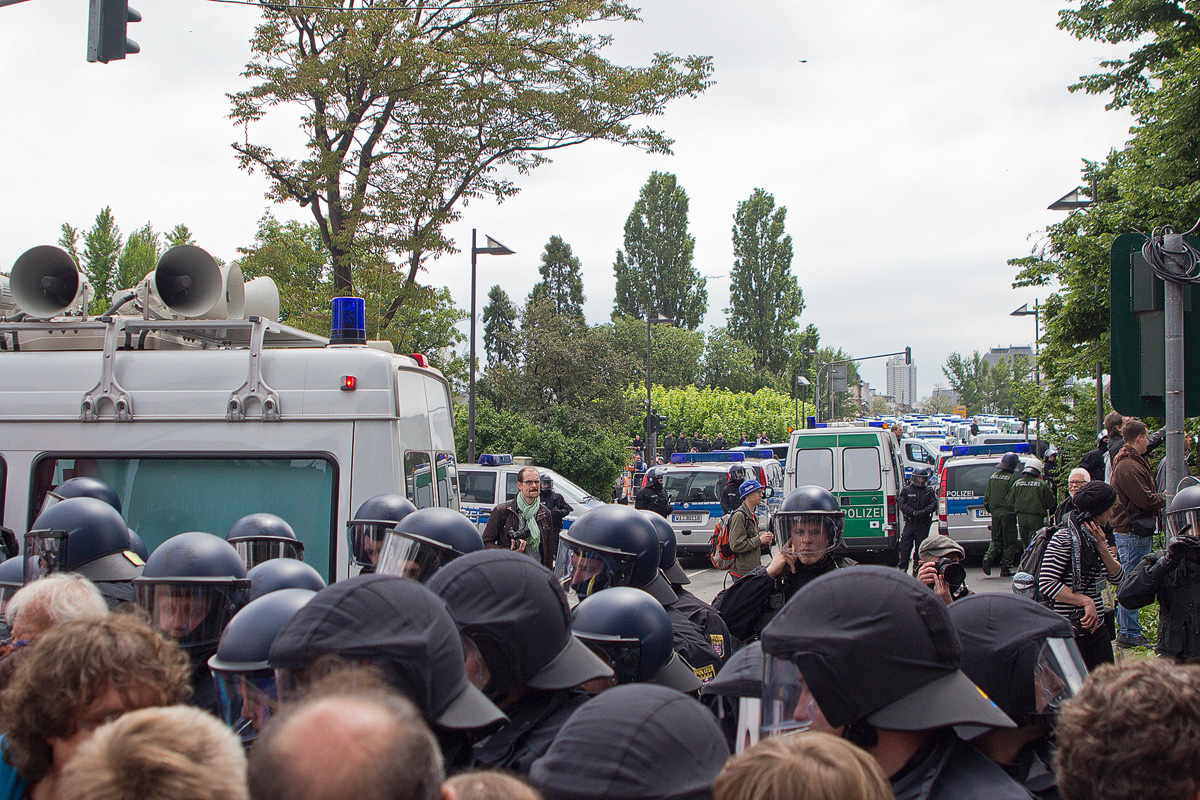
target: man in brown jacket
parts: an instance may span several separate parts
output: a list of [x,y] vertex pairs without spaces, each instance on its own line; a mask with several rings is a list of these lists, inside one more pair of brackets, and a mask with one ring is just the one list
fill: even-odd
[[[1122,424],[1121,433],[1124,445],[1114,458],[1111,483],[1118,496],[1118,503],[1112,521],[1119,557],[1126,574],[1131,574],[1142,558],[1150,552],[1153,535],[1156,529],[1158,512],[1165,506],[1165,496],[1157,492],[1153,476],[1145,456],[1150,440],[1148,427],[1141,420],[1131,419]],[[1118,606],[1117,616],[1118,632],[1116,643],[1118,647],[1148,646],[1141,629],[1137,611]]]
[[553,569],[558,548],[558,533],[554,530],[552,512],[546,505],[540,502],[540,474],[535,467],[524,467],[518,473],[518,494],[510,501],[496,505],[492,510],[482,536],[486,548],[509,549],[529,554],[549,569]]

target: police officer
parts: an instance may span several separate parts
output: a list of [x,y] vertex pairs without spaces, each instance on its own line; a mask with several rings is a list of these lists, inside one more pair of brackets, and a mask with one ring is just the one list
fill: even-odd
[[[510,551],[494,549],[464,555],[434,574],[427,586],[443,600],[465,638],[477,652],[482,668],[468,672],[475,683],[509,718],[508,722],[474,747],[478,765],[523,774],[546,750],[563,723],[586,701],[586,695],[571,691],[576,686],[612,675],[612,669],[572,635],[567,598],[549,570],[526,556]],[[640,592],[652,604],[654,599]]]
[[796,592],[810,581],[833,570],[854,566],[857,562],[833,554],[841,546],[844,523],[844,511],[830,492],[818,486],[802,486],[790,493],[773,516],[771,524],[779,545],[770,563],[756,568],[717,595],[713,603],[734,636],[745,642],[756,640],[773,617]]
[[741,464],[735,463],[729,467],[727,474],[727,482],[722,488],[720,499],[721,508],[727,524],[728,516],[741,505],[740,485],[746,480],[745,467]]
[[[930,468],[922,466],[914,469],[910,481],[905,485],[898,498],[899,509],[906,519],[899,544],[899,568],[904,571],[908,569],[910,556],[914,556],[927,536],[932,523],[933,515],[937,509],[937,495],[928,484],[932,472]],[[914,563],[914,575],[918,569]]]
[[85,476],[81,476],[68,479],[47,493],[44,499],[39,513],[46,511],[56,503],[62,500],[79,497],[90,497],[102,500],[112,506],[118,513],[122,513],[122,505],[119,496],[107,483],[99,479]]
[[561,533],[564,519],[572,513],[573,509],[565,499],[562,494],[554,490],[552,476],[543,472],[540,476],[540,497],[542,504],[551,510],[552,530],[556,537]]
[[248,570],[267,560],[277,558],[287,558],[303,560],[304,552],[304,544],[298,540],[292,527],[282,518],[274,514],[263,512],[257,512],[241,517],[231,526],[225,537],[244,558]]
[[142,572],[133,582],[137,603],[149,616],[151,622],[165,635],[179,643],[191,660],[193,695],[191,704],[216,715],[220,713],[217,697],[208,667],[208,659],[215,654],[222,632],[236,611],[244,604],[250,586],[244,561],[233,546],[220,537],[202,532],[185,532],[172,537],[155,549]]
[[1122,607],[1132,610],[1146,606],[1158,599],[1159,605],[1158,637],[1156,651],[1162,656],[1181,662],[1200,662],[1200,486],[1190,486],[1178,491],[1172,501],[1167,514],[1167,525],[1174,538],[1166,549],[1152,552],[1144,557],[1122,584],[1118,593],[1118,602]]
[[1001,565],[1001,577],[1010,577],[1019,554],[1016,522],[1009,495],[1014,476],[1014,472],[1021,462],[1018,456],[1012,452],[1003,454],[997,470],[989,478],[984,495],[984,507],[991,517],[991,541],[982,563],[983,572],[990,576],[993,563],[998,560]]
[[865,566],[822,576],[801,589],[764,630],[763,735],[778,735],[806,729],[841,736],[867,751],[890,780],[896,800],[947,800],[965,797],[1028,800],[1028,793],[998,766],[956,734],[955,727],[1014,728],[1014,723],[960,670],[961,644],[944,602],[909,575],[885,567]]
[[669,516],[673,507],[662,481],[663,472],[662,468],[651,468],[646,475],[646,483],[638,492],[635,498],[635,509],[648,509],[665,518]]
[[671,457],[676,450],[676,440],[674,436],[668,432],[663,438],[661,446],[662,455],[665,461],[669,462]]
[[727,442],[722,432],[718,432],[712,443],[712,449],[715,451],[719,451],[727,449]]
[[1057,505],[1057,497],[1041,476],[1042,463],[1037,458],[1031,458],[1024,465],[1020,476],[1015,478],[1011,483],[1009,502],[1014,512],[1020,544],[1020,552],[1027,547],[1034,534],[1044,526],[1048,515],[1053,513]]
[[1018,727],[1011,729],[997,729],[972,740],[972,744],[1039,800],[1059,800],[1053,765],[1055,721],[1063,703],[1081,689],[1087,674],[1069,623],[1061,616],[1028,599],[1011,594],[991,593],[970,596],[948,608],[962,645],[961,669]]
[[362,574],[374,572],[376,564],[386,531],[392,528],[407,515],[416,511],[415,506],[404,497],[394,494],[381,494],[370,498],[360,505],[353,518],[347,524],[347,536],[349,541],[351,564],[359,567]]
[[248,603],[273,592],[288,588],[305,589],[315,592],[326,588],[326,582],[312,565],[293,559],[270,559],[247,571],[247,579],[251,582],[247,598]]
[[476,525],[461,513],[453,509],[441,507],[429,507],[412,512],[385,532],[375,571],[381,574],[390,574],[425,582],[445,565],[466,554],[484,549],[484,543]]
[[738,754],[758,742],[760,733],[763,666],[762,643],[758,641],[741,648],[729,660],[714,680],[701,687],[701,701],[710,706],[724,731],[731,751]]

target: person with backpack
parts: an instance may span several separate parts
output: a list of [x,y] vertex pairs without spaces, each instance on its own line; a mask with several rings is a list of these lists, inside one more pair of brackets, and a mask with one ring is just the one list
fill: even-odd
[[775,537],[770,530],[759,535],[756,509],[765,497],[765,488],[755,479],[751,478],[743,482],[739,488],[741,503],[728,517],[726,528],[728,532],[729,548],[735,555],[734,561],[730,568],[730,573],[736,578],[742,577],[761,565],[761,547],[771,545]]
[[1073,626],[1077,643],[1089,670],[1114,660],[1109,621],[1112,609],[1104,609],[1101,593],[1103,579],[1118,588],[1124,579],[1124,569],[1108,547],[1103,527],[1112,515],[1117,499],[1117,491],[1102,481],[1090,481],[1077,492],[1074,499],[1077,510],[1068,514],[1063,527],[1051,530],[1039,564],[1026,563],[1038,550],[1032,543],[1021,565],[1022,571],[1029,571],[1036,580],[1036,599],[1048,604],[1050,609],[1066,618]]

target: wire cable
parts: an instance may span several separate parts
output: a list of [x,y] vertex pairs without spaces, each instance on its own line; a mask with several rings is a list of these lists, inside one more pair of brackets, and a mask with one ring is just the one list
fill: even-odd
[[[1183,238],[1188,234],[1178,234],[1170,225],[1154,228],[1142,248],[1142,254],[1158,278],[1177,284],[1200,285],[1200,253]],[[1200,224],[1199,220],[1187,233],[1194,231]]]

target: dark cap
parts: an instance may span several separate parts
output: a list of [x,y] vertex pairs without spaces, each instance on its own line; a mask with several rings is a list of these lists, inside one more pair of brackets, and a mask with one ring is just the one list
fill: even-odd
[[1094,516],[1103,513],[1113,506],[1117,500],[1117,494],[1115,489],[1106,482],[1093,480],[1088,482],[1076,492],[1073,498],[1074,504],[1078,510],[1088,513]]
[[431,577],[426,586],[443,600],[464,634],[474,640],[494,678],[507,685],[487,688],[494,697],[493,689],[504,694],[516,686],[525,685],[541,689],[568,689],[594,679],[612,675],[612,670],[571,633],[571,617],[567,597],[550,571],[530,557],[511,551],[491,549],[468,553],[448,564]]
[[742,697],[761,698],[764,667],[762,646],[761,642],[755,642],[743,647],[735,653],[721,669],[715,678],[702,686],[700,693],[705,696]]
[[351,661],[367,661],[381,670],[387,682],[419,706],[427,721],[452,729],[475,729],[506,719],[503,713],[467,680],[464,665],[464,652],[459,630],[440,599],[422,584],[397,576],[362,575],[334,584],[316,594],[278,633],[268,653],[271,668],[296,669],[306,667],[322,655],[333,654]]
[[550,800],[666,800],[711,798],[711,786],[731,754],[713,713],[692,698],[667,687],[638,683],[618,686],[605,691],[580,707],[565,723],[544,756],[533,763],[528,780]]
[[896,570],[874,565],[833,571],[814,580],[797,592],[765,629],[761,638],[765,656],[788,655],[798,666],[828,722],[835,727],[863,719],[885,730],[926,730],[965,724],[1013,728],[1013,723],[960,670],[961,645],[944,602],[919,581]]

